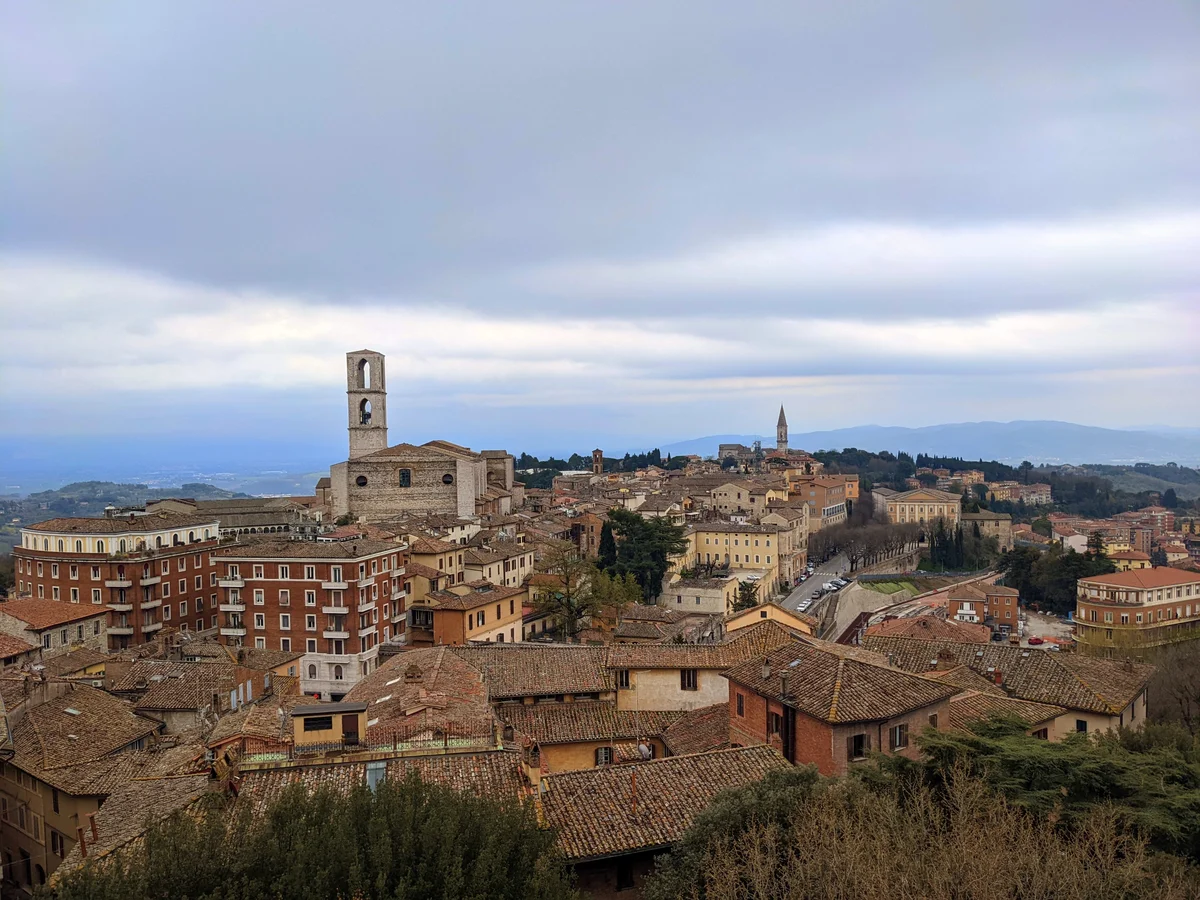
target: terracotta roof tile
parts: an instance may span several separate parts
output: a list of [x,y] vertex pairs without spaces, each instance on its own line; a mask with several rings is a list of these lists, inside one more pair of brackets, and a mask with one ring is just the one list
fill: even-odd
[[215,526],[218,522],[214,516],[198,516],[161,511],[151,514],[109,518],[75,517],[54,518],[24,527],[32,531],[56,533],[105,534],[140,533],[165,529],[211,525]]
[[927,672],[932,661],[943,654],[987,677],[999,671],[1006,694],[1016,698],[1115,716],[1123,711],[1144,688],[1154,670],[1153,666],[1091,658],[1072,653],[1056,653],[993,643],[987,645],[945,641],[930,641],[867,634],[863,640],[864,647],[888,655],[901,668],[911,672]]
[[38,648],[33,645],[14,636],[6,634],[0,634],[0,659],[3,659],[16,656],[33,651]]
[[883,720],[948,699],[958,689],[885,665],[887,661],[874,654],[836,644],[810,639],[775,650],[764,658],[769,667],[764,679],[764,660],[751,660],[725,673],[727,678],[760,694],[786,703],[815,718],[832,723]]
[[513,643],[451,648],[451,652],[481,671],[484,676],[490,699],[494,701],[530,696],[608,692],[613,690],[612,679],[605,669],[606,648],[577,645]]
[[1080,579],[1080,584],[1094,584],[1139,589],[1147,589],[1196,583],[1200,582],[1200,575],[1167,567],[1154,567],[1089,577]]
[[0,604],[0,612],[26,623],[33,630],[41,630],[74,622],[107,615],[107,611],[103,606],[85,605],[56,600],[27,598],[28,599],[9,600]]
[[530,739],[540,744],[572,743],[576,742],[634,740],[644,737],[661,735],[668,726],[682,718],[683,713],[674,711],[648,711],[618,710],[615,703],[602,701],[582,701],[573,703],[528,705],[522,704],[506,704],[499,707],[498,712],[502,721]]
[[725,749],[729,743],[729,716],[728,703],[721,703],[685,712],[679,720],[668,726],[663,735],[664,743],[671,754],[676,756]]
[[771,771],[790,766],[778,752],[768,747],[760,746],[673,757],[628,765],[607,766],[578,771],[553,773],[543,778],[542,811],[545,822],[557,831],[558,843],[568,860],[577,861],[632,853],[668,846],[679,839],[695,819],[721,791],[759,781]]
[[215,552],[218,558],[260,559],[266,560],[303,558],[322,559],[358,559],[384,553],[401,551],[404,547],[396,542],[368,540],[352,541],[285,541],[269,540],[225,545]]
[[869,626],[865,633],[918,638],[929,640],[937,639],[954,640],[975,643],[987,643],[991,638],[991,629],[986,625],[957,622],[944,619],[935,615],[919,615],[892,619]]
[[[514,751],[496,750],[478,753],[386,759],[386,778],[402,780],[413,770],[425,781],[469,794],[501,800],[517,800],[525,793],[520,766],[520,754]],[[325,788],[346,793],[365,782],[367,761],[350,761],[325,764],[287,765],[256,770],[243,768],[238,803],[249,803],[254,810],[260,811],[277,799],[292,785],[301,785],[310,792]]]
[[1032,727],[1046,723],[1069,711],[1061,707],[1017,699],[991,693],[975,691],[966,691],[950,699],[950,727],[964,729],[968,724],[994,717],[1015,718]]

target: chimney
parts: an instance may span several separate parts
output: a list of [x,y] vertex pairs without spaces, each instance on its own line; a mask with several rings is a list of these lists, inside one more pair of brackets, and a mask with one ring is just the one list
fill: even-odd
[[785,699],[788,697],[787,686],[787,673],[785,672],[780,674],[780,694],[781,698]]
[[1003,685],[1003,672],[998,669],[994,671],[994,683],[999,686]]
[[93,843],[98,842],[98,829],[95,817],[95,812],[90,812],[88,817]]
[[87,847],[84,834],[84,831],[82,827],[77,827],[77,840],[80,850],[81,858],[87,858]]
[[761,675],[763,681],[769,681],[771,674],[771,668],[768,660],[763,660]]

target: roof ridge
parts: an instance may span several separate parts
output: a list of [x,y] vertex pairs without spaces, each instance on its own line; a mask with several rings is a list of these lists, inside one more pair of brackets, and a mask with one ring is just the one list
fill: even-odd
[[844,667],[847,661],[847,657],[838,655],[838,662],[831,699],[829,717],[830,721],[838,721],[838,704],[840,700],[840,693],[842,685]]
[[1100,700],[1111,714],[1119,713],[1123,711],[1116,708],[1108,697],[1092,686],[1089,682],[1076,672],[1068,665],[1063,664],[1060,660],[1054,659],[1053,664],[1066,671],[1081,685],[1094,696]]

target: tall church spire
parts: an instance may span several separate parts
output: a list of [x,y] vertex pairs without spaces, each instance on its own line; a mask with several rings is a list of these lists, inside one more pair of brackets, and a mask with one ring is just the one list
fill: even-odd
[[777,425],[777,450],[783,452],[788,451],[788,427],[783,405],[781,405]]

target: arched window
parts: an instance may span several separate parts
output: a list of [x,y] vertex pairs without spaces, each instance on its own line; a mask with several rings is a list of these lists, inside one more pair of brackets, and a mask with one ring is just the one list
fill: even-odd
[[404,488],[411,487],[411,469],[403,468],[399,470],[398,478],[399,486]]
[[205,540],[209,540],[211,536],[211,530],[206,528],[204,531],[204,538]]
[[163,545],[163,541],[161,536],[155,536],[155,547],[161,549]]
[[195,542],[195,531],[188,531],[188,542],[191,543]]
[[75,540],[75,552],[79,553],[83,552],[83,542],[80,540]]
[[310,664],[308,667],[308,677],[311,679],[315,679],[317,676],[317,668],[315,664]]
[[359,361],[357,369],[357,384],[358,388],[367,390],[371,389],[371,374],[369,361],[365,358]]
[[57,548],[58,552],[64,552],[65,548],[64,540],[60,539],[57,542]]
[[123,553],[126,552],[127,544],[125,539],[121,539],[119,543],[119,551]]
[[136,549],[140,551],[146,549],[146,544],[144,539],[137,539]]
[[96,543],[96,551],[99,553],[105,553],[105,546],[103,540],[98,540]]
[[360,411],[360,424],[365,425],[369,425],[371,422],[371,404],[369,399],[363,399],[360,403],[359,407]]
[[343,667],[340,665],[334,665],[334,680],[343,680]]

